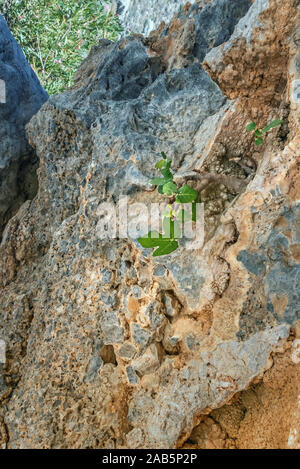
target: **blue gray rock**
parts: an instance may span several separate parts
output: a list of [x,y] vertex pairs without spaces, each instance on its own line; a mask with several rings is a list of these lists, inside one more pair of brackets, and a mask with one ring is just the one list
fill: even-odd
[[169,22],[174,14],[178,12],[183,6],[185,2],[182,0],[147,0],[114,0],[112,3],[112,8],[116,10],[124,28],[124,35],[132,33],[139,33],[147,36],[152,31],[157,28],[162,21]]
[[[160,25],[161,22],[169,23],[173,16],[178,13],[182,16],[186,14],[185,7],[185,2],[181,0],[114,0],[111,8],[117,11],[124,29],[123,35],[134,33],[139,33],[147,36]],[[236,16],[245,13],[251,4],[251,0],[242,0],[239,2],[234,2],[221,1],[217,4],[211,0],[194,0],[190,2],[196,10],[202,9],[202,16],[197,16],[197,24],[202,27],[197,29],[197,40],[195,46],[195,50],[204,48],[202,46],[211,47],[213,42],[217,42],[217,46],[225,41],[229,38],[227,30],[229,25],[229,35],[232,34]]]
[[[252,2],[216,0],[187,6],[169,26],[163,25],[149,37],[131,36],[115,44],[102,39],[76,73],[75,85],[69,90],[50,99],[29,122],[28,133],[40,159],[38,194],[31,203],[25,203],[8,225],[0,247],[0,337],[7,345],[7,362],[3,365],[1,386],[6,396],[0,406],[0,426],[3,419],[9,437],[0,441],[4,447],[107,448],[180,448],[188,439],[195,425],[209,410],[221,407],[262,377],[281,348],[288,351],[289,341],[297,331],[299,292],[297,285],[299,273],[299,212],[297,200],[297,161],[300,145],[299,108],[285,105],[291,80],[276,89],[276,99],[265,97],[265,81],[251,81],[253,77],[265,78],[257,64],[263,38],[265,53],[277,58],[277,75],[286,76],[295,56],[290,40],[295,30],[295,1],[272,3],[270,9],[263,3],[263,16],[249,15],[248,29],[255,28],[256,33],[249,36],[253,54],[243,61],[248,44],[244,37],[235,40],[234,55],[223,53],[223,82],[231,82],[234,65],[241,74],[244,61],[249,71],[242,90],[235,88],[236,101],[230,101],[222,89],[202,67],[201,61],[214,47],[214,58],[245,23],[242,17]],[[200,193],[205,206],[205,236],[203,245],[188,250],[186,242],[172,255],[155,259],[141,248],[133,235],[99,237],[99,225],[104,224],[101,203],[107,204],[109,215],[107,223],[115,218],[113,206],[126,196],[129,205],[136,203],[149,205],[163,200],[147,181],[156,174],[155,164],[161,157],[162,150],[171,158],[173,171],[183,175],[196,168],[243,179],[241,193],[230,191],[220,184],[212,184]],[[285,117],[290,128],[273,129],[261,150],[256,148],[244,127],[250,116],[262,125],[274,117]],[[235,161],[248,156],[258,162],[257,169],[249,178]],[[282,30],[292,33],[280,43],[269,39],[271,34],[280,35]],[[126,212],[123,204],[115,217],[124,222]],[[256,92],[264,96],[263,101],[256,102]],[[290,406],[298,405],[297,392]]]
[[[0,102],[0,233],[3,226],[25,200],[33,198],[37,190],[37,179],[36,175],[37,159],[28,142],[26,136],[25,127],[31,118],[48,98],[46,91],[41,86],[37,77],[27,61],[21,49],[11,34],[4,18],[0,14],[0,80],[5,83],[5,102]],[[2,82],[2,91],[4,86]]]

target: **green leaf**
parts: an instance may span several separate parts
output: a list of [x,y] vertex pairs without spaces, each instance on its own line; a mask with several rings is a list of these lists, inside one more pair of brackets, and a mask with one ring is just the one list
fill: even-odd
[[176,184],[171,181],[169,181],[169,182],[163,185],[163,193],[167,195],[168,196],[172,196],[172,195],[177,193],[178,191]]
[[166,165],[166,161],[163,159],[156,163],[155,168],[157,169],[161,169],[165,167]]
[[255,136],[259,137],[263,134],[262,130],[256,130],[254,134]]
[[154,178],[150,180],[150,183],[153,185],[162,186],[171,180],[169,179],[171,178],[160,178],[156,177],[158,178]]
[[162,255],[167,255],[175,251],[178,247],[178,242],[174,240],[167,240],[167,242],[154,251],[153,256],[153,257],[164,256]]
[[193,202],[192,207],[192,221],[196,222],[197,220],[197,203],[195,202]]
[[168,204],[164,210],[163,209],[162,215],[165,217],[170,218],[172,215],[173,210],[172,205]]
[[166,166],[165,164],[166,169],[170,169],[172,161],[169,159],[167,160],[166,161]]
[[194,189],[187,185],[183,185],[179,190],[178,194],[176,198],[176,202],[179,203],[183,204],[184,203],[189,203],[194,201],[197,199],[198,195],[197,191],[194,190]]
[[164,177],[165,178],[169,180],[173,180],[173,175],[167,166],[166,168],[162,169],[161,172]]
[[185,210],[181,209],[177,215],[179,222],[183,223],[191,221],[197,222],[197,204],[198,203],[194,202],[192,204],[192,212]]
[[270,123],[265,127],[264,128],[262,131],[264,133],[268,132],[270,130],[275,127],[279,126],[285,122],[280,119],[277,119],[275,120]]
[[159,185],[158,188],[158,192],[161,194],[163,194],[163,185]]
[[165,235],[165,237],[164,239],[174,237],[172,236],[171,235],[171,225],[172,221],[171,218],[167,217],[164,217],[163,220],[163,231]]
[[256,129],[257,125],[256,123],[252,121],[253,122],[248,123],[246,126],[246,130],[248,131],[252,131]]
[[263,138],[259,137],[260,138],[255,139],[255,145],[258,146],[262,144],[263,144]]
[[[178,248],[178,242],[173,238],[163,238],[161,234],[156,231],[151,231],[153,232],[149,232],[147,237],[142,237],[138,239],[138,243],[139,242],[143,248],[150,248],[159,247],[154,251],[153,256],[155,257],[169,254]],[[173,228],[173,232],[177,232],[177,228]]]
[[167,159],[167,157],[166,153],[162,151],[161,154],[164,159]]
[[167,160],[163,159],[156,163],[155,168],[158,169],[169,169],[171,165],[171,160]]
[[177,216],[177,217],[179,221],[180,222],[182,223],[193,220],[192,219],[192,217],[190,213],[185,210],[181,209],[183,210],[180,210]]
[[147,237],[142,237],[138,238],[138,242],[140,243],[143,248],[151,248],[155,247],[160,246],[162,245],[162,241],[166,241],[162,239],[162,235],[156,231],[150,231]]

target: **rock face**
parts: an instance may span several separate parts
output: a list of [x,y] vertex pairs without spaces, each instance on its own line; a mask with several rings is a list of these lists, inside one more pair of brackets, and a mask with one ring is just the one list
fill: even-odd
[[147,36],[152,31],[157,28],[162,21],[169,22],[173,15],[177,13],[185,3],[181,0],[147,0],[149,1],[141,0],[120,0],[116,2],[117,6],[117,11],[120,17],[120,19],[124,27],[124,34],[137,33],[143,34]]
[[[103,39],[77,71],[74,88],[49,100],[27,126],[29,140],[40,158],[38,195],[24,204],[7,225],[0,248],[1,305],[0,338],[6,342],[7,354],[0,381],[0,441],[4,448],[123,448],[227,447],[295,447],[299,390],[299,362],[294,352],[299,339],[299,185],[299,103],[292,100],[293,81],[299,77],[299,1],[263,1],[219,0],[189,5],[167,26],[163,24],[147,38],[132,36],[114,44]],[[183,175],[195,168],[242,180],[238,192],[214,182],[200,193],[205,206],[205,245],[193,251],[181,248],[172,255],[155,259],[132,238],[100,239],[101,203],[115,203],[126,196],[129,204],[161,202],[149,184],[162,149],[172,158],[174,170]],[[286,123],[268,135],[264,146],[255,148],[252,136],[244,130],[247,122],[254,119],[260,127],[278,116]],[[275,424],[280,413],[285,424]],[[124,218],[124,207],[118,212]]]
[[36,176],[37,160],[36,156],[28,144],[25,133],[25,126],[46,100],[48,96],[41,86],[34,72],[27,62],[21,49],[11,34],[3,17],[0,14],[0,72],[1,88],[3,96],[0,103],[0,234],[3,226],[25,200],[33,198],[37,190],[37,180]]

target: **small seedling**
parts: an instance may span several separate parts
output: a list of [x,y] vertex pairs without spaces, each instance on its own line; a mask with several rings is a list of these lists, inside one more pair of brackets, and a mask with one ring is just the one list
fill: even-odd
[[[161,177],[152,178],[150,183],[157,187],[159,193],[169,198],[169,202],[163,213],[163,222],[162,220],[163,234],[156,231],[150,231],[146,237],[141,237],[137,240],[143,248],[157,248],[152,255],[156,257],[169,254],[175,251],[179,246],[178,240],[181,236],[181,229],[180,224],[184,224],[185,221],[196,221],[196,204],[199,193],[187,184],[179,185],[174,182],[174,176],[170,169],[172,161],[166,157],[165,153],[161,151],[162,158],[155,166],[161,173]],[[192,214],[188,213],[182,206],[187,203],[192,203]]]
[[264,138],[267,133],[272,129],[283,124],[284,121],[280,120],[281,119],[276,119],[270,123],[262,129],[257,128],[257,124],[253,121],[247,124],[246,129],[247,131],[251,131],[253,132],[255,145],[258,146],[264,143]]
[[[170,254],[176,250],[179,246],[178,240],[181,235],[181,229],[180,224],[184,224],[185,221],[196,221],[196,204],[199,198],[199,193],[189,185],[176,183],[174,181],[174,176],[171,170],[171,160],[167,158],[165,153],[161,151],[162,159],[156,163],[155,168],[161,171],[161,176],[151,179],[150,183],[157,187],[159,193],[170,199],[166,209],[163,213],[163,220],[162,224],[163,230],[163,234],[156,231],[150,231],[147,236],[138,238],[138,241],[143,248],[156,248],[153,254],[154,257]],[[194,169],[193,174],[186,178],[202,181],[201,191],[211,182],[217,182],[227,186],[239,193],[244,188],[244,181],[238,179],[227,175],[198,172]],[[270,130],[281,125],[284,121],[277,119],[271,122],[262,129],[258,128],[256,123],[252,121],[246,125],[246,131],[253,131],[255,145],[259,146],[264,143],[264,137]],[[192,203],[192,214],[189,214],[182,206],[188,203]]]

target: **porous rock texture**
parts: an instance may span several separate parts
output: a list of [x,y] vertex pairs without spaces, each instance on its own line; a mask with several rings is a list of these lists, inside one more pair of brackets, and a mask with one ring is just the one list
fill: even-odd
[[34,197],[37,191],[37,179],[36,175],[37,163],[37,158],[35,153],[29,145],[26,137],[25,126],[48,98],[47,94],[40,84],[38,79],[33,70],[27,62],[22,50],[13,37],[4,18],[0,15],[0,80],[5,83],[5,88],[1,87],[3,92],[3,98],[0,103],[0,237],[4,225],[25,201]]
[[[103,39],[77,71],[74,88],[49,100],[27,126],[29,139],[40,159],[38,195],[24,204],[7,225],[1,245],[0,260],[1,303],[0,338],[7,343],[7,358],[0,381],[1,412],[0,417],[1,445],[8,448],[205,448],[298,447],[299,360],[295,358],[295,345],[300,338],[299,281],[299,104],[291,99],[294,79],[299,78],[299,0],[272,0],[266,1],[216,0],[187,6],[167,27],[164,23],[149,37],[131,36],[115,44]],[[241,179],[239,192],[214,182],[200,193],[205,206],[205,239],[203,247],[193,251],[181,248],[170,256],[153,259],[148,250],[141,249],[134,238],[99,239],[99,204],[128,196],[128,203],[162,201],[148,183],[162,150],[172,158],[174,171],[183,176],[194,168]],[[262,147],[254,147],[252,136],[244,130],[247,122],[254,119],[260,127],[278,116],[286,123],[271,132]]]

